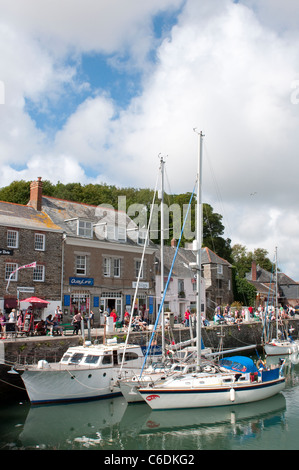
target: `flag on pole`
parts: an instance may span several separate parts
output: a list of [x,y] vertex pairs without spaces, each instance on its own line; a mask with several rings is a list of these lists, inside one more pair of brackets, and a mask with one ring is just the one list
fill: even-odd
[[36,262],[31,263],[26,265],[21,266],[15,270],[11,272],[10,277],[9,275],[8,283],[6,288],[6,292],[7,292],[9,287],[10,281],[14,274],[21,269],[30,268],[35,268],[36,266]]

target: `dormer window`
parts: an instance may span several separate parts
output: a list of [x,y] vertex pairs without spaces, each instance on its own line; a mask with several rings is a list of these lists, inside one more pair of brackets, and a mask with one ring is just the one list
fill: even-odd
[[78,220],[77,233],[79,236],[88,238],[92,238],[93,234],[93,227],[92,222],[82,220]]
[[106,228],[106,238],[109,240],[126,242],[126,228],[115,225],[107,225]]

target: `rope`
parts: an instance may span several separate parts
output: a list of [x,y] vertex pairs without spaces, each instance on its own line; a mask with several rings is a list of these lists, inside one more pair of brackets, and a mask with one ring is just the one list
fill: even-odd
[[25,391],[26,389],[25,387],[21,387],[6,381],[2,379],[0,379],[0,383],[1,382],[5,384],[18,389],[23,390]]
[[154,327],[154,330],[145,356],[143,365],[141,370],[140,377],[141,377],[149,352],[151,344],[152,341],[155,334],[156,327],[157,327],[160,316],[164,302],[166,294],[171,277],[174,265],[180,244],[185,226],[187,219],[192,200],[195,192],[196,186],[196,182],[189,202],[188,209],[186,213],[185,218],[181,232],[180,237],[178,241],[174,257],[172,263],[171,267],[166,284],[164,290],[162,301],[160,305],[158,313]]

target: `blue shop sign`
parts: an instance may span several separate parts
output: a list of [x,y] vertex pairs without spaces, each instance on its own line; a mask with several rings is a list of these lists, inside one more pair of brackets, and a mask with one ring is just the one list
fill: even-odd
[[87,286],[93,286],[94,284],[94,279],[92,278],[86,278],[74,277],[70,277],[69,279],[69,283],[70,285]]

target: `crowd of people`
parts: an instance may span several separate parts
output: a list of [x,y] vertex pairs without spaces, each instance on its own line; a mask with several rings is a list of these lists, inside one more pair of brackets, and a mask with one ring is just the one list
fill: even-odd
[[[254,308],[250,306],[242,308],[243,309],[232,308],[228,305],[222,310],[219,305],[215,310],[214,319],[213,317],[214,323],[219,324],[223,323],[228,324],[241,323],[245,321],[264,321],[265,316],[271,321],[276,320],[276,309],[272,306],[265,306],[259,305],[258,307]],[[278,310],[278,320],[291,319],[295,314],[295,309],[290,305],[285,305],[284,307],[280,306]]]
[[[240,309],[227,305],[224,307],[217,306],[214,313],[213,320],[213,324],[239,324],[245,321],[261,321],[265,319],[265,314],[270,321],[276,320],[276,312],[274,306],[266,307],[260,305],[256,308],[250,307],[244,307]],[[48,315],[45,320],[30,323],[30,330],[37,335],[64,335],[63,331],[64,327],[62,323],[63,315],[59,305],[55,310],[54,315]],[[13,308],[8,315],[4,314],[0,309],[0,321],[1,333],[0,338],[5,340],[9,332],[15,331],[19,332],[24,331],[25,316],[31,313],[30,311],[17,311]],[[131,323],[131,328],[136,331],[144,331],[148,329],[149,321],[148,311],[144,308],[135,311]],[[88,316],[84,315],[80,312],[75,312],[72,319],[73,334],[77,336],[82,327],[82,320],[90,319],[90,327],[94,327],[94,314],[91,310]],[[114,329],[118,326],[127,330],[130,322],[130,315],[126,309],[123,321],[119,318],[115,309],[112,309],[110,313],[104,312],[105,317],[110,316],[113,320]],[[290,305],[280,306],[278,313],[278,320],[292,319],[297,311]],[[188,307],[181,322],[187,327],[196,325],[196,316]],[[202,316],[202,326],[209,326],[211,322]],[[178,317],[174,317],[174,321],[178,322]],[[167,321],[165,325],[167,329]]]

